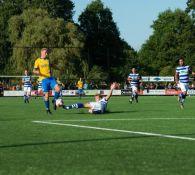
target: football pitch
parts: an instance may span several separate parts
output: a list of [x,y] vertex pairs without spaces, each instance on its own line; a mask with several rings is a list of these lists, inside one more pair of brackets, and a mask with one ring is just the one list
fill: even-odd
[[[53,115],[46,115],[42,98],[36,99],[32,98],[29,104],[24,104],[22,98],[18,97],[0,97],[0,175],[35,175],[128,175],[190,175],[195,174],[195,97],[188,97],[186,101],[184,110],[180,109],[177,101],[177,97],[140,97],[139,104],[130,104],[127,97],[112,97],[108,104],[108,113],[101,115],[96,115],[88,114],[86,109],[82,109],[66,110],[60,109],[53,111]],[[85,97],[80,100],[76,97],[64,97],[64,104],[71,104],[77,102],[84,102],[93,101],[93,97]]]

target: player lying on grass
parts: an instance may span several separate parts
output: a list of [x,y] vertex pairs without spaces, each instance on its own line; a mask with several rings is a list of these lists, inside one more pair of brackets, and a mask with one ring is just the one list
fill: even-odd
[[96,114],[101,114],[106,112],[107,105],[108,101],[112,95],[113,90],[119,85],[117,83],[113,83],[112,85],[111,83],[110,91],[108,95],[104,97],[100,94],[96,94],[95,97],[95,102],[89,102],[84,104],[82,103],[77,103],[70,105],[64,105],[63,108],[67,110],[77,108],[75,109],[82,108],[87,108],[89,112],[89,113]]

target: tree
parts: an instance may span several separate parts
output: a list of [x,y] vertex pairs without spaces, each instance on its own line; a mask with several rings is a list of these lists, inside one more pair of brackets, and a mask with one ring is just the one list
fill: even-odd
[[112,67],[116,67],[121,66],[123,62],[122,57],[123,59],[123,52],[122,41],[120,38],[120,34],[115,22],[114,22],[112,17],[112,13],[109,8],[105,8],[101,0],[95,0],[87,6],[85,10],[83,11],[79,17],[80,27],[84,34],[86,38],[85,47],[85,52],[88,53],[86,60],[89,64],[89,70],[95,65],[99,66],[105,71],[106,71],[111,74]]
[[187,13],[191,13],[194,18],[195,18],[195,0],[188,0],[187,2],[187,6],[186,11]]
[[62,1],[54,0],[30,0],[32,1],[26,0],[7,0],[5,1],[0,1],[0,28],[1,32],[0,37],[0,64],[1,74],[6,73],[5,66],[7,67],[7,73],[9,73],[9,66],[7,65],[9,61],[9,59],[12,53],[12,47],[10,42],[9,41],[8,30],[8,26],[7,22],[12,16],[16,15],[20,15],[24,10],[24,9],[33,8],[41,8],[48,11],[49,16],[55,18],[63,18],[64,21],[72,21],[72,18],[74,5],[71,0],[60,0]]
[[11,59],[11,64],[13,73],[22,73],[25,68],[32,70],[34,61],[39,56],[41,47],[46,47],[51,48],[49,56],[50,61],[55,67],[53,71],[55,76],[62,77],[62,72],[65,76],[68,75],[75,75],[75,69],[79,66],[75,66],[80,58],[80,49],[75,50],[74,49],[66,49],[66,47],[77,47],[82,48],[84,38],[79,31],[77,26],[70,22],[66,23],[64,21],[62,18],[50,18],[48,12],[44,10],[40,9],[33,9],[35,8],[26,10],[20,15],[13,16],[9,21],[9,31],[10,41],[14,48],[13,53]]
[[142,47],[139,53],[139,57],[141,58],[141,64],[145,65],[145,71],[149,73],[147,74],[158,75],[162,68],[170,65],[173,67],[176,65],[178,57],[182,55],[186,58],[186,63],[191,64],[195,62],[195,34],[193,22],[192,18],[188,14],[181,10],[178,9],[174,11],[168,10],[164,12],[159,14],[158,19],[153,23],[152,27],[154,31],[153,33]]
[[66,21],[72,21],[73,11],[74,5],[72,1],[70,0],[37,0],[24,0],[23,3],[24,9],[31,8],[38,8],[46,10],[50,16],[50,17],[55,18],[62,18]]

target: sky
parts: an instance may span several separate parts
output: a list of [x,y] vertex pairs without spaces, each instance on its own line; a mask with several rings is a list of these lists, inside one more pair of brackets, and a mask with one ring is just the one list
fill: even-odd
[[[140,49],[142,44],[147,40],[152,33],[153,31],[151,27],[150,27],[153,23],[153,21],[157,19],[160,12],[162,12],[168,9],[174,10],[178,8],[182,9],[183,11],[186,7],[186,4],[187,0],[102,0],[102,1],[106,7],[107,7],[111,10],[113,14],[113,18],[116,23],[119,30],[122,38],[131,46],[136,50]],[[78,22],[78,18],[79,16],[84,10],[89,3],[93,1],[94,0],[71,0],[73,1],[75,5],[74,9],[75,13],[73,18],[75,22]]]

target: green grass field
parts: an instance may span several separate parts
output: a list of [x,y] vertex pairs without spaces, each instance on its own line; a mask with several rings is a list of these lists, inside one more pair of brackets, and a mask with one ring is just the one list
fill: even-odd
[[[53,112],[52,117],[45,114],[44,106],[41,98],[37,99],[31,99],[30,104],[24,104],[22,98],[6,98],[2,97],[0,100],[0,175],[32,175],[114,175],[190,175],[195,174],[195,97],[188,97],[185,106],[185,110],[180,110],[176,97],[140,97],[140,104],[129,104],[128,97],[112,97],[108,105],[108,113],[101,115],[89,115],[85,109],[64,111],[63,108]],[[91,101],[93,97],[86,97],[80,100],[76,97],[68,97],[64,99],[65,104],[83,101],[84,102]],[[36,123],[32,121],[42,121],[47,123]]]

